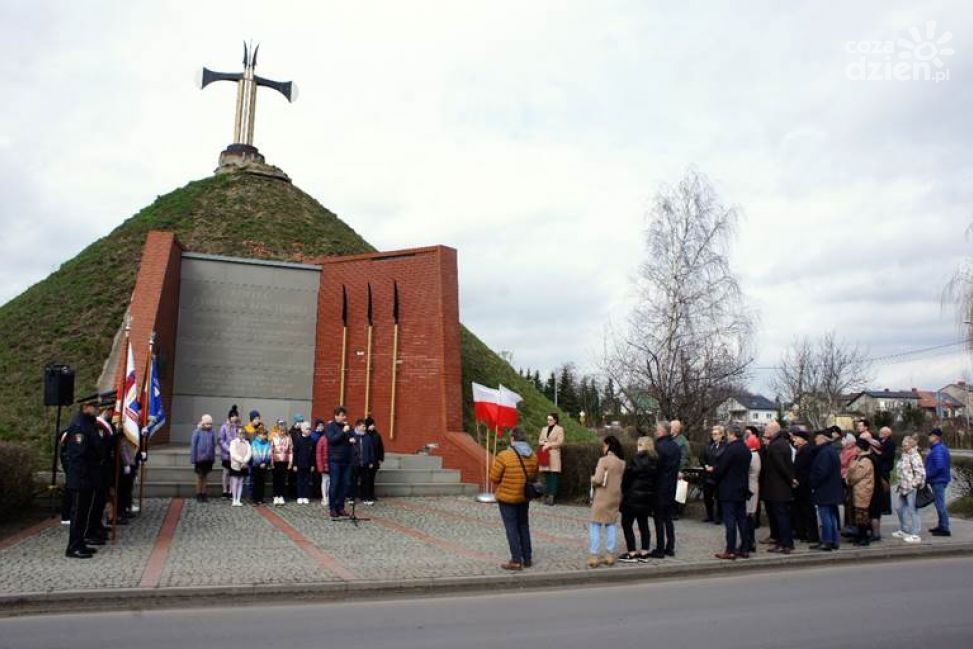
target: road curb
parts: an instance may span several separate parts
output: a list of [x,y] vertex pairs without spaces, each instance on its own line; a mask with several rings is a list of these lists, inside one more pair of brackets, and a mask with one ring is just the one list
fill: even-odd
[[925,546],[887,546],[880,548],[842,550],[838,552],[768,557],[728,562],[715,560],[688,564],[621,566],[585,571],[542,573],[529,571],[485,576],[428,578],[411,580],[375,580],[221,586],[101,589],[0,595],[0,617],[92,611],[124,611],[181,608],[210,605],[216,606],[232,600],[235,605],[275,601],[284,596],[288,601],[323,602],[413,596],[441,596],[454,594],[539,589],[558,587],[589,587],[674,579],[737,575],[744,573],[772,571],[779,568],[810,568],[853,563],[870,563],[901,559],[931,559],[973,555],[973,542]]

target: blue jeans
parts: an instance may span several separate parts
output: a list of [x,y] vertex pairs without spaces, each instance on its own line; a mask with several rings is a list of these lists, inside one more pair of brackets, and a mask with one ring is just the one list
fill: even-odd
[[839,529],[840,525],[839,520],[838,505],[817,505],[818,518],[820,523],[820,542],[837,548],[840,543]]
[[605,547],[605,551],[610,554],[615,552],[617,540],[617,524],[606,524],[591,522],[589,524],[590,546],[590,554],[594,555],[599,554],[601,543],[601,531],[604,527],[606,536]]
[[917,490],[912,490],[906,494],[898,493],[898,516],[900,524],[900,530],[905,533],[911,535],[919,535],[921,528],[921,520],[916,505],[916,500]]
[[329,472],[331,479],[329,487],[329,508],[332,513],[336,513],[344,510],[346,500],[350,490],[352,466],[349,464],[329,462]]
[[513,504],[498,502],[499,509],[504,526],[511,555],[511,561],[515,563],[522,563],[532,561],[532,551],[529,526],[529,503]]
[[[746,511],[746,501],[720,501],[722,509],[722,519],[725,529],[725,553],[747,553],[748,549],[745,542],[748,536],[748,529]],[[737,539],[738,529],[740,542],[738,548]]]
[[938,528],[944,531],[949,531],[949,519],[946,504],[946,490],[948,485],[943,483],[931,483],[934,494],[934,502],[938,517]]

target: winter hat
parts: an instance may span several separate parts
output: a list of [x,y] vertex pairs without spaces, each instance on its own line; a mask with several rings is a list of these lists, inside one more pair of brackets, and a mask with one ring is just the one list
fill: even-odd
[[300,414],[295,414],[294,419],[295,424],[298,424],[304,422],[304,417]]
[[757,451],[760,449],[760,445],[759,438],[755,436],[749,436],[745,441],[747,448],[752,451]]
[[928,436],[931,436],[942,437],[942,430],[937,427],[932,429],[928,432]]
[[800,438],[805,441],[809,441],[810,437],[808,432],[804,430],[797,428],[799,429],[791,429],[791,436]]
[[255,419],[259,417],[260,417],[260,412],[254,409],[249,412],[249,417],[251,422]]
[[227,418],[229,419],[235,416],[239,418],[239,413],[237,404],[233,404],[230,410],[229,410]]
[[211,425],[213,424],[213,420],[210,414],[203,414],[200,420],[200,426],[208,424]]

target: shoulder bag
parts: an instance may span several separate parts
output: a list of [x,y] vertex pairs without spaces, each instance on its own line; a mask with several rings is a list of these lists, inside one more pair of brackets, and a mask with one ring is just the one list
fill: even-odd
[[543,484],[536,480],[532,482],[529,477],[523,460],[519,453],[514,449],[510,449],[515,455],[520,463],[525,477],[524,494],[525,497],[528,501],[540,498],[545,495],[545,488]]

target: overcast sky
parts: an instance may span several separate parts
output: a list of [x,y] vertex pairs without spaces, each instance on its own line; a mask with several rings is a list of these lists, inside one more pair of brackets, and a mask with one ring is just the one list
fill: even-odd
[[[0,226],[0,304],[14,297],[158,196],[210,173],[231,136],[235,86],[218,83],[201,92],[192,84],[200,66],[238,72],[244,38],[260,42],[259,75],[298,82],[301,97],[293,105],[266,89],[258,97],[255,143],[271,162],[381,250],[442,243],[459,249],[462,320],[495,349],[513,352],[515,365],[548,370],[566,360],[594,369],[607,321],[622,319],[631,299],[631,280],[641,257],[647,206],[660,183],[676,183],[691,164],[709,176],[723,199],[743,214],[733,262],[760,317],[757,368],[772,367],[793,336],[834,331],[879,357],[961,340],[954,312],[941,306],[942,286],[973,248],[964,233],[973,216],[973,83],[973,11],[968,2],[543,2],[409,2],[207,3],[49,2],[5,0],[0,7]],[[957,345],[876,365],[874,387],[938,387],[971,372],[969,356]],[[937,83],[912,63],[934,55],[938,47]],[[755,369],[753,386],[766,392],[771,370]]]

